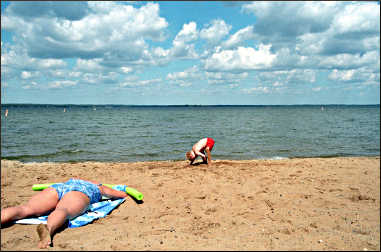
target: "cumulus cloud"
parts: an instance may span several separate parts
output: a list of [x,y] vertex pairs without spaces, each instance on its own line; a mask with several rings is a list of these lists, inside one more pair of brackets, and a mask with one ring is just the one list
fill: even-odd
[[170,53],[172,57],[179,58],[190,58],[188,59],[196,58],[198,57],[197,53],[196,53],[194,44],[190,43],[197,39],[199,35],[199,33],[197,29],[197,25],[195,22],[191,22],[183,25],[182,30],[178,33],[173,41],[173,46],[171,49]]
[[[168,63],[168,51],[157,47],[151,51],[147,41],[161,42],[166,38],[167,21],[159,15],[159,4],[149,3],[137,8],[124,3],[109,2],[12,2],[2,14],[2,29],[13,33],[15,39],[11,46],[6,42],[2,48],[2,73],[8,80],[20,78],[36,78],[44,75],[48,78],[70,78],[74,81],[83,80],[79,83],[114,83],[117,79],[114,73],[129,74],[145,65],[158,65]],[[55,88],[70,87],[60,82],[51,82],[48,86]],[[73,72],[69,70],[66,61],[70,59],[74,62]],[[40,74],[36,74],[48,69],[55,70]],[[25,72],[22,76],[20,70]],[[114,72],[112,77],[109,72]]]
[[224,37],[228,34],[231,28],[231,25],[226,24],[224,20],[218,19],[219,20],[214,20],[205,28],[203,28],[200,32],[200,37],[203,39],[207,40],[212,45],[216,44]]
[[241,45],[244,42],[255,38],[255,35],[253,31],[253,26],[248,26],[242,29],[241,29],[232,35],[230,36],[228,40],[223,42],[222,45],[223,47],[228,49],[234,47]]
[[176,84],[180,86],[190,86],[194,83],[198,83],[201,81],[206,80],[208,84],[217,84],[229,86],[234,87],[238,86],[240,82],[248,77],[248,73],[246,72],[241,73],[219,72],[205,72],[196,66],[192,67],[184,70],[184,71],[168,73],[166,79],[172,84]]
[[74,81],[67,80],[64,80],[60,81],[56,81],[49,83],[48,88],[54,89],[66,87],[75,86],[77,83]]
[[193,41],[197,39],[198,37],[197,25],[195,22],[191,22],[187,24],[184,24],[182,29],[176,36],[174,40],[174,44],[179,43],[184,43]]
[[197,66],[193,66],[193,67],[183,70],[185,71],[178,72],[168,73],[166,79],[170,81],[170,83],[179,85],[180,86],[190,86],[196,80],[200,80],[200,78],[202,78],[199,68]]
[[42,60],[38,60],[38,66],[39,68],[48,69],[55,69],[59,68],[66,67],[67,63],[62,60],[58,59],[40,59]]
[[23,89],[36,89],[38,88],[38,84],[36,82],[32,81],[33,82],[29,82],[29,84],[25,85],[22,86]]
[[30,72],[25,71],[21,72],[21,78],[23,79],[27,79],[31,78],[32,75],[31,72]]
[[[23,83],[27,80],[35,80],[43,76],[49,78],[52,72],[57,71],[66,67],[67,67],[67,63],[60,59],[42,59],[32,58],[28,57],[25,49],[17,45],[13,46],[9,46],[2,50],[1,62],[2,68],[1,66],[2,79],[7,80],[8,84],[13,83],[12,80],[17,80],[13,85],[18,85],[18,82]],[[37,87],[35,86],[29,86],[32,87]]]
[[219,84],[228,85],[231,87],[237,87],[241,81],[245,80],[248,76],[248,72],[239,73],[219,72],[207,72],[205,73],[208,83],[211,84]]
[[194,67],[185,70],[181,72],[178,72],[170,73],[167,75],[167,79],[170,80],[185,79],[198,77],[198,73],[199,71],[197,67],[196,66],[192,66]]
[[371,35],[378,35],[380,31],[380,7],[372,3],[367,4],[361,3],[353,3],[353,4],[345,6],[343,11],[340,12],[334,17],[331,29],[334,29],[338,35],[345,35],[346,37],[353,36],[357,37],[361,33]]
[[328,76],[328,79],[338,82],[347,82],[345,83],[352,82],[359,82],[362,84],[366,84],[379,85],[380,78],[380,74],[378,73],[373,73],[368,70],[370,69],[364,68],[359,68],[361,69],[357,69],[343,70],[333,69]]
[[8,11],[17,16],[27,19],[31,19],[39,17],[54,17],[70,20],[79,20],[88,14],[89,10],[87,2],[74,2],[70,3],[63,1],[35,1],[31,2],[22,2],[15,4],[10,5]]
[[[135,8],[130,5],[117,4],[113,2],[91,2],[84,4],[78,2],[52,3],[42,7],[38,5],[30,9],[42,8],[42,13],[26,16],[25,12],[32,3],[24,2],[13,2],[6,11],[1,28],[11,30],[19,35],[29,55],[36,58],[54,58],[59,59],[75,57],[86,59],[104,57],[106,53],[125,60],[136,60],[140,58],[147,47],[146,40],[160,41],[165,38],[165,30],[168,25],[167,21],[159,15],[159,4],[149,3],[139,8]],[[77,14],[77,18],[71,18],[63,13],[69,13],[71,9],[82,9],[77,6],[82,7],[84,11]],[[59,13],[58,9],[61,5],[65,6]],[[15,16],[15,12],[21,14]]]
[[100,73],[102,72],[90,72],[88,73],[84,73],[83,72],[81,81],[82,83],[91,84],[100,84],[98,83],[107,84],[114,84],[118,83],[117,78],[118,80],[118,73],[114,72]]
[[310,1],[300,2],[256,1],[242,6],[243,12],[253,14],[257,17],[257,22],[255,26],[256,33],[266,36],[270,38],[275,37],[280,37],[285,38],[298,36],[307,33],[313,33],[322,32],[328,29],[336,11],[341,8],[342,3],[335,3],[327,1],[314,2]]
[[[280,57],[280,51],[286,52],[295,60],[292,66],[305,66],[309,67],[313,66],[317,67],[322,58],[328,56],[338,57],[337,65],[342,63],[341,58],[351,56],[338,56],[342,54],[346,54],[357,55],[353,57],[362,57],[361,55],[372,50],[379,51],[380,16],[379,5],[371,2],[359,3],[333,2],[319,2],[310,1],[306,2],[255,2],[243,5],[242,9],[244,13],[255,15],[258,21],[253,25],[253,34],[250,35],[263,42],[272,44],[272,50],[279,54],[278,60]],[[346,65],[354,64],[358,64],[354,61],[346,61]],[[277,16],[272,14],[277,12]],[[332,66],[333,62],[329,64]]]
[[243,89],[243,92],[248,94],[259,93],[268,93],[270,92],[270,88],[268,87],[258,86],[260,87],[256,87],[245,89]]
[[159,83],[162,81],[161,78],[155,78],[157,79],[141,80],[127,80],[119,85],[121,86],[119,87],[129,87],[127,88],[135,87],[139,87],[146,86]]
[[[47,87],[56,89],[86,84],[112,83],[121,88],[146,88],[164,81],[179,86],[190,86],[200,82],[241,88],[248,94],[268,93],[293,86],[314,84],[314,90],[319,91],[329,87],[316,87],[319,77],[330,83],[346,83],[379,86],[380,50],[380,10],[378,2],[348,2],[314,1],[296,2],[268,1],[242,2],[240,14],[245,22],[235,21],[233,26],[227,16],[214,16],[209,19],[189,19],[184,23],[173,25],[177,21],[160,15],[160,2],[134,4],[130,2],[12,2],[2,11],[1,24],[3,32],[11,32],[13,37],[2,43],[2,75],[7,86],[18,85],[26,89]],[[152,70],[167,74],[157,78],[141,80],[135,76]],[[191,62],[192,68],[179,69],[178,61]],[[177,31],[168,29],[179,27]],[[161,67],[169,67],[167,72]],[[175,64],[177,71],[171,69]]]
[[205,60],[205,69],[209,71],[243,71],[250,70],[263,69],[271,67],[277,55],[271,53],[270,50],[271,45],[266,45],[260,44],[257,50],[253,48],[249,47],[239,47],[235,50],[222,50],[224,51],[214,53],[211,57]]
[[379,72],[380,62],[380,57],[379,52],[375,51],[371,51],[363,54],[339,54],[327,57],[322,57],[319,63],[315,66],[321,68],[330,69],[334,68],[343,69],[360,68],[366,66],[370,67],[369,68]]
[[2,59],[1,57],[2,66],[14,68],[20,68],[31,71],[31,70],[52,69],[62,68],[67,66],[66,62],[60,59],[44,59],[32,58],[27,55],[27,51],[23,48],[17,45],[15,46],[9,46],[6,50],[2,51]]
[[101,65],[99,64],[101,61],[101,59],[90,59],[92,60],[77,59],[76,65],[76,69],[77,71],[88,72],[98,71],[102,69]]
[[304,83],[302,84],[310,83],[314,83],[316,80],[316,70],[308,69],[291,69],[289,70],[283,70],[267,72],[262,72],[257,75],[258,81],[262,83],[268,84],[273,83],[272,85],[274,86],[278,86],[286,84],[299,83]]

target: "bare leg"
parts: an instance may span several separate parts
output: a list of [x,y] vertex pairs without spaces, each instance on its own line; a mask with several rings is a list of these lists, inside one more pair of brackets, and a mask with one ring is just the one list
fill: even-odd
[[5,208],[1,212],[1,224],[7,223],[7,222],[25,218],[34,215],[39,216],[55,208],[58,202],[58,195],[54,188],[48,188],[40,192],[33,196],[26,204],[14,207]]
[[[57,205],[55,210],[48,215],[48,221],[46,226],[39,228],[42,230],[37,230],[40,237],[40,241],[38,245],[39,248],[47,248],[52,242],[52,238],[58,228],[62,226],[66,221],[66,220],[71,219],[81,214],[86,211],[89,205],[90,201],[88,197],[84,193],[77,191],[73,191],[64,195]],[[42,236],[40,236],[41,231]]]

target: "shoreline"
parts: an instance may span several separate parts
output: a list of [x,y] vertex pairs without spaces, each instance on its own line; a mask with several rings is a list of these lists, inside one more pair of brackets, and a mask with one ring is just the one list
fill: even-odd
[[[80,251],[97,250],[358,250],[380,250],[380,156],[368,157],[342,157],[236,160],[214,160],[209,167],[196,159],[196,165],[190,167],[188,161],[170,161],[108,162],[89,161],[81,162],[42,162],[24,163],[14,160],[1,160],[1,207],[19,205],[37,192],[31,190],[32,184],[58,182],[74,177],[95,180],[105,183],[126,184],[142,192],[145,200],[139,205],[130,197],[106,217],[83,227],[64,230],[56,234],[53,240],[54,247],[48,250],[76,250]],[[36,225],[24,225],[17,224],[1,229],[1,250],[37,250],[38,235],[35,231]]]
[[[305,159],[319,159],[342,158],[379,158],[379,155],[351,155],[347,156],[331,155],[326,155],[322,156],[305,156],[287,157],[283,157],[279,156],[259,158],[247,159],[219,159],[213,158],[213,161],[273,161],[282,160]],[[131,163],[154,162],[179,162],[188,161],[184,158],[178,159],[154,160],[129,161],[118,161],[104,160],[106,161],[98,160],[81,160],[75,161],[77,160],[59,161],[24,161],[17,159],[10,158],[10,159],[2,157],[1,161],[5,161],[18,162],[25,164],[53,163],[58,163],[56,164],[65,163],[73,164],[80,163],[87,163],[91,162],[96,163]],[[202,161],[199,157],[196,161]]]

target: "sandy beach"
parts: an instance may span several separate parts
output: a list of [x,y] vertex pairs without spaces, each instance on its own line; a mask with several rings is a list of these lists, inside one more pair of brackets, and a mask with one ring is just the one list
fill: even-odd
[[[99,181],[104,183],[125,184],[137,189],[144,194],[144,202],[137,202],[129,198],[106,217],[85,226],[71,229],[67,228],[56,234],[53,241],[54,246],[45,250],[73,250],[77,251],[100,250],[281,250],[380,250],[380,157],[344,157],[342,158],[306,158],[275,160],[247,160],[241,161],[217,160],[208,166],[197,161],[195,166],[189,166],[187,161],[171,161],[120,163],[83,162],[79,163],[23,163],[16,161],[1,160],[1,208],[8,207],[25,202],[36,192],[32,190],[32,184],[59,182],[75,177]],[[35,225],[15,224],[1,229],[1,250],[23,251],[28,250],[37,250],[38,237]]]

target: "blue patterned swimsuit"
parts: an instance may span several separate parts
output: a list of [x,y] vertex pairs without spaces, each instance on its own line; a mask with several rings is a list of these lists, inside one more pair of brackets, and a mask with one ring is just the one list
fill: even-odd
[[71,179],[64,183],[57,183],[50,186],[50,187],[54,188],[57,192],[59,197],[59,201],[66,193],[73,191],[78,191],[83,193],[87,196],[88,196],[90,200],[90,204],[95,203],[100,201],[102,197],[99,189],[97,185],[90,182],[78,179]]

